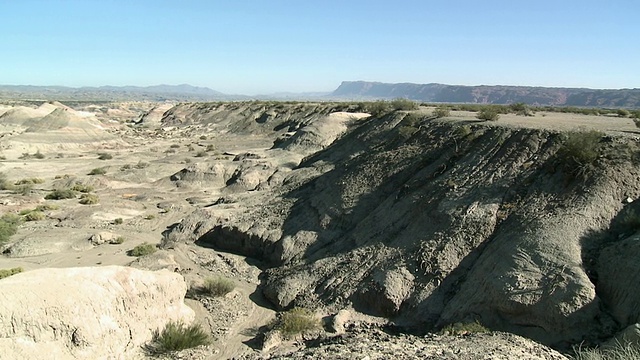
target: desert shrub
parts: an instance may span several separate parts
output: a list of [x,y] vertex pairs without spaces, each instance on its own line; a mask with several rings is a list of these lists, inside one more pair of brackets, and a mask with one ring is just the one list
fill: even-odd
[[71,199],[76,197],[76,193],[74,190],[68,189],[56,189],[51,192],[45,196],[45,199],[50,200],[54,200]]
[[277,319],[274,328],[278,330],[286,337],[290,337],[297,334],[315,330],[320,328],[321,325],[314,313],[309,310],[302,308],[294,308],[286,312],[281,313],[279,319]]
[[155,215],[154,214],[151,214],[147,215],[143,218],[146,220],[151,220],[155,219]]
[[640,348],[631,344],[623,344],[619,343],[614,346],[606,348],[596,349],[598,348],[586,349],[579,347],[573,349],[575,354],[572,358],[575,360],[621,360],[640,359]]
[[134,256],[138,257],[148,255],[153,253],[157,251],[157,247],[155,245],[145,242],[139,245],[138,245],[128,252],[129,257],[130,256]]
[[169,146],[171,147],[169,148],[175,148],[173,149],[178,148],[181,146],[178,144],[173,144]]
[[624,109],[619,109],[615,111],[619,118],[620,117],[626,118],[627,117],[631,114],[630,113],[628,110]]
[[371,114],[372,116],[377,117],[381,116],[390,111],[390,105],[388,102],[381,100],[373,102],[371,102],[366,104],[365,107],[365,111]]
[[90,175],[103,175],[107,173],[107,170],[104,168],[94,168],[87,174]]
[[15,267],[17,268],[5,269],[0,269],[0,279],[1,279],[20,273],[24,271],[22,267]]
[[125,239],[124,237],[120,236],[118,237],[112,242],[110,243],[113,244],[120,244],[124,243]]
[[187,150],[189,151],[193,151],[196,149],[192,146],[194,145],[188,145],[188,146]]
[[146,162],[142,161],[139,161],[135,166],[136,169],[143,169],[149,166],[150,164]]
[[45,155],[40,152],[40,150],[36,150],[38,151],[33,155],[34,158],[39,159],[45,159],[46,157]]
[[114,224],[118,225],[123,224],[123,219],[121,218],[117,218],[115,219],[114,220]]
[[184,161],[185,164],[189,164],[193,161],[189,158],[185,158]]
[[17,231],[18,227],[23,221],[22,217],[16,214],[10,213],[5,213],[0,219],[0,245],[8,241],[9,241],[10,237],[14,235]]
[[196,153],[195,157],[203,157],[207,155],[208,154],[204,151],[198,151],[200,152]]
[[207,136],[206,135],[202,135],[198,138],[201,140],[207,140]]
[[107,153],[100,153],[98,157],[99,160],[109,160],[113,158],[113,156],[111,154]]
[[232,291],[236,287],[233,281],[229,279],[222,277],[206,278],[204,284],[200,290],[200,292],[209,295],[216,297],[220,297],[225,295]]
[[474,333],[486,333],[491,331],[482,325],[477,321],[473,322],[465,323],[456,323],[445,326],[440,332],[440,334],[447,335],[464,335]]
[[500,110],[493,106],[486,106],[481,109],[478,112],[476,116],[478,119],[488,121],[495,121],[499,120],[500,114]]
[[94,187],[90,185],[86,185],[81,183],[76,183],[72,188],[71,186],[71,190],[84,193],[88,193],[92,191],[94,191]]
[[211,343],[210,337],[205,331],[200,324],[195,323],[190,325],[186,325],[181,322],[170,322],[165,325],[162,331],[158,331],[154,332],[152,342],[147,348],[147,351],[153,354],[162,354],[192,348],[203,345],[207,345]]
[[410,137],[418,131],[418,129],[414,127],[408,126],[403,126],[399,128],[398,132],[400,137],[405,140],[409,139]]
[[15,185],[27,185],[40,184],[44,183],[44,180],[40,178],[25,178],[15,182]]
[[83,194],[80,199],[79,203],[85,205],[91,205],[96,204],[99,202],[99,198],[97,195],[93,194]]
[[7,177],[4,173],[0,172],[0,190],[12,190],[14,189],[14,185],[9,181]]
[[591,166],[599,157],[602,149],[601,140],[604,135],[604,133],[595,130],[574,131],[566,134],[563,144],[557,154],[559,160],[563,163],[565,167],[572,175],[581,176],[586,174]]
[[[630,116],[635,120],[640,119],[640,110],[634,110],[630,112]],[[636,125],[637,127],[637,124]]]
[[35,209],[35,211],[47,211],[60,209],[58,208],[60,207],[54,204],[40,204],[42,205],[38,205]]
[[120,171],[126,171],[131,169],[134,167],[130,164],[126,164],[120,167]]
[[17,194],[26,195],[30,194],[33,188],[33,184],[24,184],[22,185],[14,186],[12,190],[13,190],[13,193]]
[[469,135],[473,132],[470,126],[466,125],[462,125],[455,128],[454,132],[457,137],[463,138]]
[[209,144],[209,146],[208,144],[205,150],[207,152],[215,151],[216,148],[215,147],[213,144]]
[[393,100],[392,100],[390,104],[393,110],[414,110],[418,108],[418,105],[414,102],[408,99],[404,98],[397,98]]
[[38,221],[43,220],[45,219],[45,215],[43,212],[39,211],[30,211],[24,215],[25,220],[28,221]]
[[440,106],[442,107],[437,107],[433,112],[433,116],[436,118],[441,118],[450,116],[450,110],[448,107]]

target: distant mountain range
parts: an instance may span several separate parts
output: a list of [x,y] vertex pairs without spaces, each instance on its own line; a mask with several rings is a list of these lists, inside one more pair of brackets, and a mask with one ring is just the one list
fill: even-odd
[[249,97],[238,95],[227,95],[206,87],[199,87],[183,84],[181,85],[160,85],[143,87],[135,86],[117,86],[83,87],[78,88],[59,86],[34,86],[12,85],[0,85],[0,99],[41,100],[74,101],[215,101],[248,99]]
[[457,103],[506,104],[521,102],[534,105],[574,106],[597,107],[613,107],[636,108],[640,107],[640,89],[603,90],[580,88],[559,88],[516,86],[468,86],[437,84],[389,83],[358,81],[344,81],[335,91],[331,93],[330,97],[338,99],[381,99],[404,98],[424,102]]
[[185,84],[179,85],[160,85],[143,87],[133,86],[117,86],[81,87],[0,85],[0,99],[47,101],[50,100],[65,101],[222,101],[259,99],[272,100],[328,101],[333,100],[366,100],[404,98],[422,102],[443,103],[461,103],[506,104],[521,102],[534,105],[571,106],[585,107],[640,108],[640,89],[604,90],[580,88],[559,88],[516,86],[468,86],[439,84],[387,83],[359,81],[345,81],[332,93],[281,93],[266,95],[250,96],[225,94],[206,87],[197,87]]

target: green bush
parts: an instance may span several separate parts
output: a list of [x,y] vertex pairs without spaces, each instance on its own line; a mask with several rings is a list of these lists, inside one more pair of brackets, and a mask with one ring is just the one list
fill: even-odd
[[99,202],[99,198],[97,195],[93,194],[83,194],[80,199],[79,203],[85,205],[91,205],[96,204]]
[[23,221],[22,217],[16,214],[10,213],[5,213],[0,219],[0,244],[8,242],[11,236],[13,236],[17,231],[18,227]]
[[131,250],[128,253],[129,256],[133,256],[138,257],[148,255],[153,253],[157,251],[157,247],[155,245],[145,242],[135,247]]
[[125,239],[124,237],[120,236],[115,239],[115,240],[110,243],[113,244],[120,244],[124,243]]
[[56,189],[51,192],[45,196],[45,199],[50,200],[52,200],[71,199],[76,197],[76,193],[74,190],[68,189]]
[[433,112],[433,116],[436,118],[441,118],[450,116],[450,109],[447,107],[437,107]]
[[15,267],[17,268],[5,269],[0,269],[0,279],[1,279],[20,273],[24,271],[22,267]]
[[373,116],[375,117],[379,117],[390,111],[390,105],[388,102],[381,100],[373,102],[371,102],[366,104],[365,107],[365,111],[369,113]]
[[286,337],[291,337],[297,334],[311,331],[319,329],[321,327],[321,323],[314,313],[309,310],[302,308],[293,308],[292,310],[282,313],[276,322],[274,328],[278,330]]
[[488,121],[495,121],[499,120],[500,114],[499,116],[500,112],[499,109],[493,106],[486,106],[481,109],[478,112],[476,116],[478,119]]
[[111,154],[107,153],[100,153],[98,157],[99,160],[109,160],[113,158],[113,156]]
[[486,333],[491,331],[482,325],[477,321],[473,322],[465,323],[456,323],[445,326],[440,332],[440,334],[445,335],[465,335],[473,333]]
[[408,99],[404,98],[397,98],[393,100],[392,100],[390,104],[393,110],[414,110],[418,108],[418,105],[414,102]]
[[625,118],[627,117],[631,114],[630,113],[628,110],[624,109],[619,109],[616,111],[616,115],[617,113],[618,117],[621,117]]
[[87,174],[90,175],[103,175],[107,173],[107,170],[104,168],[94,168]]
[[28,221],[38,221],[43,220],[45,219],[45,215],[43,212],[39,211],[31,211],[24,215],[25,220]]
[[216,277],[214,278],[209,278],[205,279],[204,285],[200,290],[200,292],[209,295],[216,297],[220,297],[225,295],[231,292],[235,288],[235,284],[232,280],[222,277]]
[[211,340],[209,336],[205,331],[200,324],[195,323],[190,325],[186,325],[181,322],[170,322],[165,325],[164,330],[154,332],[152,343],[146,349],[153,354],[165,354],[170,352],[182,350],[210,344]]

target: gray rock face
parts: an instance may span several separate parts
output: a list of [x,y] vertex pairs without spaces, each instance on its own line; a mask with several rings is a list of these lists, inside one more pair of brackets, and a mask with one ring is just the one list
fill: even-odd
[[168,271],[152,272],[117,266],[91,268],[44,269],[25,272],[0,280],[0,354],[6,359],[81,359],[134,358],[140,354],[140,346],[150,341],[153,331],[160,329],[169,321],[192,321],[195,313],[183,303],[186,285],[182,276]]

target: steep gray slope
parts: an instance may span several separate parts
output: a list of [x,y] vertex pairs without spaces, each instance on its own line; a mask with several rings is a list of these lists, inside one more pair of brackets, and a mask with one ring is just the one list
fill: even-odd
[[279,308],[322,305],[335,309],[350,305],[363,312],[390,317],[399,324],[415,331],[427,331],[457,321],[478,321],[494,329],[511,331],[550,344],[559,345],[604,337],[638,319],[618,313],[613,319],[610,308],[624,312],[637,303],[638,294],[615,286],[617,280],[608,280],[615,288],[613,296],[600,297],[594,282],[614,264],[597,261],[603,248],[628,235],[608,231],[612,220],[624,207],[623,200],[640,196],[637,180],[640,173],[634,161],[637,145],[624,138],[603,138],[604,153],[597,162],[596,171],[586,178],[576,177],[555,155],[563,142],[561,134],[548,131],[423,120],[410,133],[405,130],[413,125],[399,111],[381,119],[371,118],[322,151],[311,156],[282,179],[282,186],[244,203],[245,209],[223,215],[208,211],[194,213],[167,233],[167,240],[190,241],[263,259],[272,266],[263,275],[263,293]]

